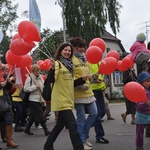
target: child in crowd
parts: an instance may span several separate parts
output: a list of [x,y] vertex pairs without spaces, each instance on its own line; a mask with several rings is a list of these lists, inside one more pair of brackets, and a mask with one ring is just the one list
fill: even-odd
[[144,128],[145,128],[147,124],[150,128],[150,73],[149,73],[145,71],[143,71],[143,72],[139,74],[138,78],[138,82],[144,87],[146,93],[147,99],[147,101],[145,102],[140,102],[136,103],[136,148],[137,146],[136,150],[144,150],[143,146],[144,144],[143,136],[144,132]]
[[144,33],[139,33],[136,37],[136,42],[133,42],[135,43],[131,46],[130,50],[132,54],[131,56],[133,61],[137,64],[137,70],[138,74],[143,71],[147,71],[148,67],[147,68],[148,64],[147,66],[148,61],[150,58],[150,50],[147,49],[144,42],[146,39],[146,37]]

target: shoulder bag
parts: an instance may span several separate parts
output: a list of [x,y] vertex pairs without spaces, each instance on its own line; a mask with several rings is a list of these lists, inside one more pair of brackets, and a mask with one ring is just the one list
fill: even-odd
[[[1,95],[0,98],[0,116],[4,115],[5,113],[9,111],[8,99],[7,95]],[[1,88],[1,90],[2,90],[2,89]]]
[[[22,88],[19,94],[19,95],[21,98],[23,102],[28,102],[29,100],[30,92],[26,92],[25,93],[24,88]],[[32,78],[30,77],[31,78],[30,83],[30,87],[32,83]]]

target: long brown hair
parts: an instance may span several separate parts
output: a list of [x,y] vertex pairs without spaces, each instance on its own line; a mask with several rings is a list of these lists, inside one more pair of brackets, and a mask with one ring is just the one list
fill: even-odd
[[61,56],[61,53],[64,48],[68,46],[70,46],[71,50],[71,54],[70,58],[72,58],[73,54],[73,48],[70,43],[63,43],[61,44],[60,44],[55,54],[54,59],[55,60],[59,60],[59,56]]

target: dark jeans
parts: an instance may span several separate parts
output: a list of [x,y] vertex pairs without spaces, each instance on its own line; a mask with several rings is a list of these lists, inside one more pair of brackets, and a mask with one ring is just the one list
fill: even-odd
[[94,124],[94,126],[96,134],[96,139],[100,139],[101,138],[105,135],[104,130],[102,125],[101,120],[104,116],[106,112],[104,100],[103,93],[103,91],[97,90],[93,90],[95,98],[96,98],[96,102],[98,113],[96,120]]
[[1,139],[5,139],[5,122],[0,122],[0,127]]
[[58,119],[56,124],[51,132],[48,137],[46,142],[44,146],[44,150],[49,150],[53,149],[53,144],[55,141],[57,137],[64,127],[67,126],[69,130],[70,137],[74,150],[83,150],[83,146],[79,135],[77,131],[77,126],[75,118],[73,114],[72,110],[62,110],[64,111],[59,111],[58,115]]
[[18,102],[14,101],[15,109],[16,107],[15,118],[15,125],[18,126],[19,126],[21,122],[22,112],[22,102]]

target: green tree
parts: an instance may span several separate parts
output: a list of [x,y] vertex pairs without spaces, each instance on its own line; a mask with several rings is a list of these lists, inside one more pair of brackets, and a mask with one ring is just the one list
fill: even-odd
[[11,37],[8,36],[6,32],[7,32],[7,31],[11,33],[12,32],[14,28],[14,24],[13,24],[18,17],[17,14],[17,10],[16,12],[18,5],[18,4],[13,5],[12,3],[14,3],[10,0],[0,0],[0,30],[2,30],[4,35],[3,41],[2,42],[0,46],[1,53],[3,53],[4,57],[6,52],[9,48],[9,44],[10,44]]
[[50,57],[53,57],[57,48],[59,45],[59,44],[63,42],[63,32],[62,30],[58,31],[60,30],[56,31],[51,31],[50,29],[46,28],[47,29],[43,29],[43,31],[41,33],[41,37],[43,40],[39,45],[37,49],[34,51],[33,58],[35,62],[38,60],[44,60]]
[[122,6],[119,4],[118,0],[57,0],[58,4],[62,7],[63,13],[65,17],[66,25],[66,29],[69,35],[74,37],[78,36],[84,38],[88,43],[92,39],[96,37],[100,37],[104,30],[107,23],[108,22],[109,23],[112,30],[115,35],[119,30],[120,25],[119,16],[120,10]]

